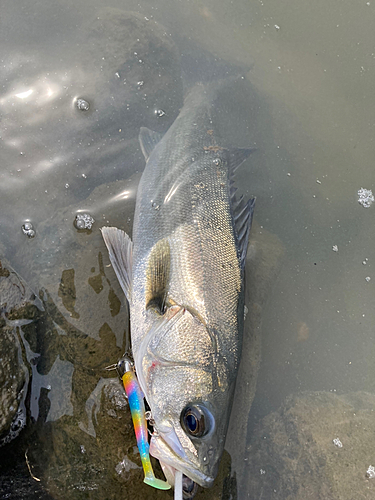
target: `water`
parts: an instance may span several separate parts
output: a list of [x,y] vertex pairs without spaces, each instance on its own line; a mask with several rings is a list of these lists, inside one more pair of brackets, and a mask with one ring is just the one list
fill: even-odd
[[[257,196],[253,236],[261,250],[262,262],[255,256],[249,287],[254,289],[247,321],[254,331],[246,346],[239,387],[242,397],[235,407],[241,425],[232,425],[230,442],[215,489],[198,493],[197,498],[288,498],[299,498],[297,489],[279,491],[280,481],[275,470],[301,484],[307,476],[276,459],[271,473],[257,437],[266,429],[271,436],[283,414],[277,413],[289,395],[300,395],[304,391],[325,391],[323,395],[289,402],[291,414],[311,425],[317,417],[308,404],[332,405],[333,410],[326,422],[327,438],[311,427],[311,436],[322,448],[311,447],[312,457],[327,457],[317,465],[311,483],[313,498],[373,498],[373,485],[365,473],[375,460],[368,457],[364,441],[357,435],[357,446],[348,444],[337,408],[357,408],[364,421],[373,404],[372,397],[337,399],[354,391],[375,392],[374,361],[374,203],[367,208],[358,202],[358,190],[374,190],[374,95],[375,49],[373,43],[374,3],[289,1],[221,2],[113,2],[110,7],[136,12],[136,17],[101,8],[101,2],[3,2],[0,35],[1,88],[0,253],[40,297],[42,303],[31,323],[18,327],[32,379],[29,406],[33,421],[23,438],[6,447],[14,470],[1,466],[3,498],[44,498],[44,486],[53,498],[100,498],[148,498],[149,490],[142,483],[129,414],[116,381],[103,368],[117,360],[129,344],[126,303],[109,264],[98,227],[109,223],[131,233],[136,187],[144,165],[137,138],[140,125],[162,132],[172,123],[182,103],[184,92],[195,79],[212,76],[213,68],[229,68],[245,76],[245,82],[225,96],[229,114],[220,125],[230,144],[258,148],[237,175],[243,193]],[[355,473],[350,484],[342,477],[317,494],[314,488],[327,483],[326,464],[336,463],[337,453],[342,451]],[[95,221],[90,228],[76,227],[78,222],[85,213]],[[332,442],[337,438],[344,444],[341,451]],[[185,73],[180,79],[179,52]],[[10,486],[11,473],[19,480]]]

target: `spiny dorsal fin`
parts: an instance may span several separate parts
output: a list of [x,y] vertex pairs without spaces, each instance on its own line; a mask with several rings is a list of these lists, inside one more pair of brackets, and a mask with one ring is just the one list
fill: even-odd
[[167,239],[164,239],[157,242],[152,249],[149,258],[146,273],[146,308],[155,308],[160,314],[164,313],[167,292],[167,288],[169,283],[170,267],[170,247]]
[[233,177],[234,173],[237,169],[249,156],[257,148],[232,148],[227,150],[228,152],[228,159],[230,178],[230,193],[232,213],[235,230],[240,265],[242,269],[244,268],[248,244],[249,236],[255,204],[255,198],[251,198],[246,203],[242,194],[239,199],[236,197],[237,187],[235,187]]
[[114,227],[102,227],[101,230],[103,238],[108,250],[111,263],[121,286],[125,294],[128,301],[130,302],[131,298],[132,266],[132,242],[129,236],[123,231]]
[[233,219],[237,241],[240,265],[243,270],[245,263],[247,250],[249,237],[255,204],[255,198],[252,198],[245,202],[242,196],[238,201],[234,193],[231,199],[232,205],[232,211]]
[[250,154],[256,150],[256,148],[230,148],[232,149],[228,149],[228,158],[229,168],[231,173],[234,173],[241,164],[248,158]]
[[141,127],[139,135],[139,140],[142,152],[146,160],[147,161],[152,151],[157,144],[163,136],[163,134],[153,131],[145,127]]

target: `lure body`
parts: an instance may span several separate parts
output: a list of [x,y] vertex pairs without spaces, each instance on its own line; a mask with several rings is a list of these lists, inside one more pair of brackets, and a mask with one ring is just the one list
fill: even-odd
[[117,368],[123,383],[125,391],[127,395],[135,431],[137,444],[140,454],[145,477],[144,482],[149,485],[162,490],[167,490],[172,487],[166,482],[155,477],[150,459],[149,450],[147,422],[145,416],[144,396],[141,391],[131,362],[129,358],[125,357],[119,361]]

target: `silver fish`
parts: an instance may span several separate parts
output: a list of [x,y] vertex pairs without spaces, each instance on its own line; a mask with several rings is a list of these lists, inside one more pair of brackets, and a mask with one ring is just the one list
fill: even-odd
[[140,130],[140,144],[147,163],[138,188],[132,240],[121,230],[109,227],[101,228],[113,267],[129,302],[132,348],[138,380],[150,408],[155,425],[149,452],[160,461],[169,483],[173,485],[175,470],[181,471],[187,479],[207,488],[214,482],[223,450],[241,351],[244,310],[243,292],[244,266],[255,199],[237,199],[233,179],[234,170],[251,154],[252,149],[226,148],[214,132],[212,117],[217,91],[198,83],[190,92],[179,115],[164,136],[145,128]]

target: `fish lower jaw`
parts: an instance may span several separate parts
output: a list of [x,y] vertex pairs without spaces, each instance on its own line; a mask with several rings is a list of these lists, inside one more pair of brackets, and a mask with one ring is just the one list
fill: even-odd
[[150,443],[150,454],[159,461],[169,484],[174,486],[175,478],[175,474],[177,470],[183,473],[187,477],[199,485],[206,488],[211,487],[214,481],[213,477],[208,476],[196,468],[193,463],[182,459],[172,451],[162,438],[153,436]]

